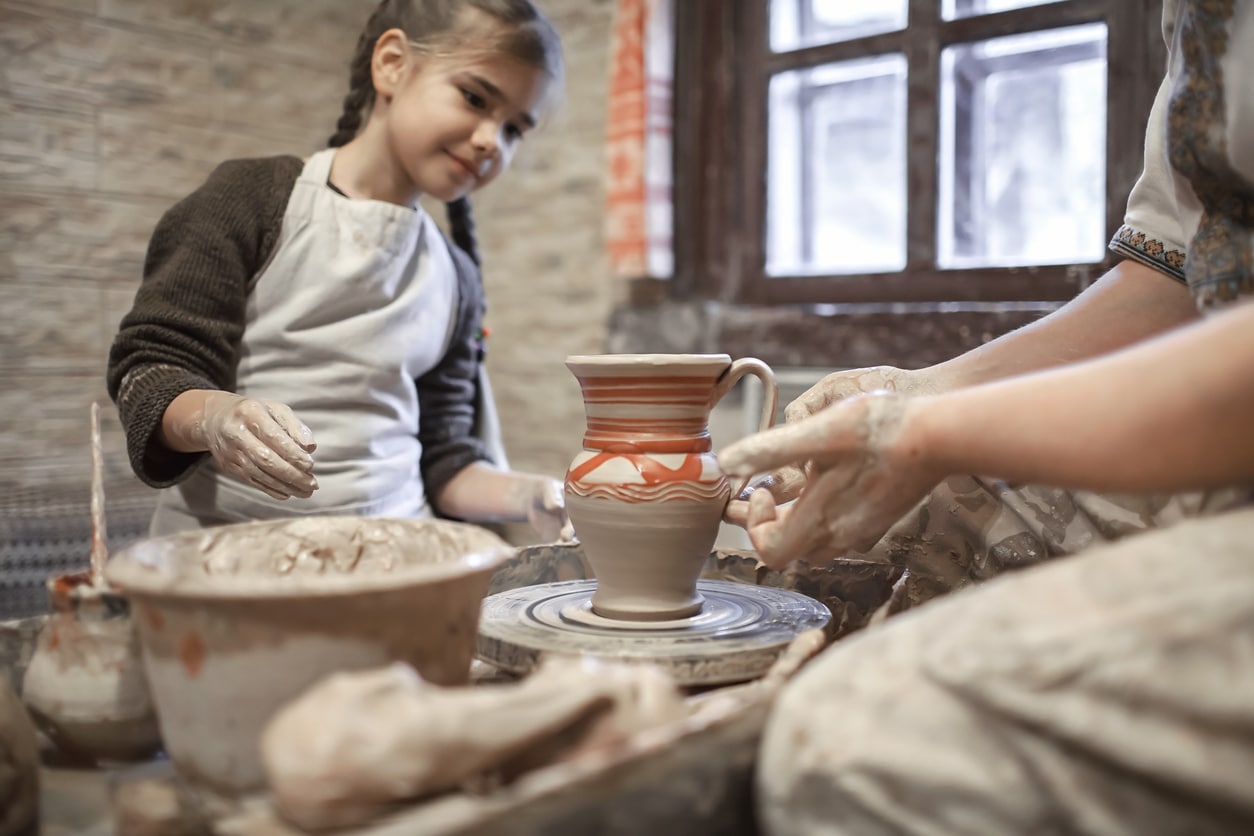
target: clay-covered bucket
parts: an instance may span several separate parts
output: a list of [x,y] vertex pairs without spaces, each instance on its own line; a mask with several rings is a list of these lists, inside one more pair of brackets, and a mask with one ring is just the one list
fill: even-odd
[[277,709],[332,672],[376,667],[395,661],[409,662],[427,680],[444,686],[466,683],[474,653],[480,606],[495,567],[513,552],[498,536],[476,526],[438,520],[403,520],[330,516],[240,524],[143,540],[112,557],[105,572],[110,583],[130,599],[165,746],[181,777],[193,787],[230,798],[264,788],[257,743],[263,728]]

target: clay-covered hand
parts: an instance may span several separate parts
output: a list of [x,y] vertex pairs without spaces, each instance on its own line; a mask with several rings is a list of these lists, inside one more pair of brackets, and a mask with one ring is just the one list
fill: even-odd
[[210,452],[218,466],[223,472],[280,500],[295,496],[305,498],[310,497],[318,485],[312,473],[314,462],[311,454],[316,447],[312,433],[285,404],[272,401],[250,398],[227,392],[206,394],[203,411],[194,422],[191,435]]
[[808,418],[748,437],[724,449],[718,456],[720,467],[733,478],[791,465],[803,468],[809,477],[795,504],[780,509],[771,490],[754,491],[747,504],[746,530],[762,561],[777,569],[799,558],[816,564],[840,557],[849,550],[866,550],[947,475],[928,463],[907,430],[912,411],[920,408],[924,402],[886,391],[845,398]]
[[562,483],[549,477],[541,476],[526,476],[523,486],[527,520],[538,536],[541,543],[568,542],[574,539],[573,528],[566,511]]
[[[791,424],[801,421],[843,399],[876,391],[887,391],[905,394],[926,394],[935,390],[926,370],[905,370],[889,366],[878,366],[835,372],[828,375],[788,405],[785,411],[786,423]],[[723,515],[727,522],[742,526],[747,526],[750,496],[757,491],[769,492],[776,503],[781,504],[798,498],[807,480],[807,474],[801,466],[789,464],[778,468],[755,479],[730,501]]]

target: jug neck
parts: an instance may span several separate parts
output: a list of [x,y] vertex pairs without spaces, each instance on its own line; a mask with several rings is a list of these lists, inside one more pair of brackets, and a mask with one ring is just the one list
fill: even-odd
[[686,454],[707,452],[713,449],[708,424],[717,374],[696,376],[661,376],[632,378],[585,375],[579,377],[586,416],[586,431],[582,445],[586,450],[621,454],[646,453]]

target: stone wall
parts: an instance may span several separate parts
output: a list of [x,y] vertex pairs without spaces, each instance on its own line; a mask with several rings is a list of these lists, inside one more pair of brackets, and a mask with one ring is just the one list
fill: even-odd
[[[88,470],[88,404],[105,396],[103,374],[108,346],[137,286],[147,239],[161,212],[199,183],[222,158],[309,152],[321,146],[333,125],[347,81],[346,63],[371,3],[350,0],[0,0],[0,486],[8,489],[84,479]],[[577,446],[583,418],[577,387],[560,362],[567,353],[601,350],[610,303],[601,250],[601,179],[604,108],[612,3],[607,0],[541,0],[564,36],[570,81],[565,108],[523,148],[512,172],[476,199],[490,305],[491,349],[489,366],[503,413],[507,445],[516,467],[561,474]],[[111,478],[129,479],[115,422],[106,427]]]

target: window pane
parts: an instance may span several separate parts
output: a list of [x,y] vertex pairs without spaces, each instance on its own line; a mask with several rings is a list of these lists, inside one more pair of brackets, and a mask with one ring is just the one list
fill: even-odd
[[771,0],[770,5],[770,41],[772,50],[780,52],[821,44],[850,40],[861,37],[904,29],[906,25],[908,0]]
[[901,270],[906,259],[906,58],[896,54],[780,73],[771,79],[769,107],[768,192],[766,267],[768,275],[839,274]]
[[1053,2],[1059,2],[1059,0],[942,0],[942,15],[945,20],[949,20],[1033,6],[1042,5]]
[[1105,252],[1106,25],[1100,23],[1001,38],[950,47],[941,54],[940,183],[938,209],[938,260],[941,267],[994,266],[1083,263],[1101,261]]

